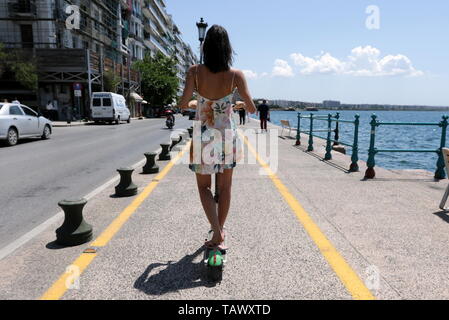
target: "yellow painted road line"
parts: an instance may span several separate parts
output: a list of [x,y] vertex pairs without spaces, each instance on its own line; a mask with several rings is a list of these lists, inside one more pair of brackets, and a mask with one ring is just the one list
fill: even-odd
[[[191,141],[154,179],[142,192],[105,230],[90,246],[93,247],[104,247],[122,227],[150,195],[178,161],[182,158],[186,151],[189,150]],[[69,288],[70,281],[73,277],[73,273],[66,272],[48,289],[40,299],[41,300],[59,300]],[[83,253],[72,263],[72,267],[78,268],[78,277],[80,276],[97,255],[98,254],[91,254]]]
[[272,171],[267,163],[263,161],[257,152],[244,136],[240,133],[250,151],[256,158],[259,163],[265,170],[276,187],[297,217],[300,222],[336,274],[353,298],[357,300],[374,300],[375,298],[356,273],[340,254],[312,219],[299,202],[282,182],[276,174]]

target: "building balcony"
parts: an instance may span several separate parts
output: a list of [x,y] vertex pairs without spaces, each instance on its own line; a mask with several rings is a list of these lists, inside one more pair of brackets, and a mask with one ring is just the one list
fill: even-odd
[[152,16],[150,12],[148,7],[146,6],[142,8],[142,10],[144,17],[149,18],[147,19],[151,19]]
[[153,46],[149,39],[145,39],[143,42],[146,48],[152,50],[154,46],[154,44]]
[[148,6],[148,8],[151,14],[154,21],[158,24],[160,29],[164,32],[168,32],[167,23],[163,22],[159,16],[154,9],[150,6]]
[[170,55],[169,51],[155,39],[154,38],[150,38],[150,42],[154,45],[155,48],[166,56],[169,57]]
[[170,20],[165,10],[161,5],[158,0],[153,0],[153,1],[155,4],[155,6],[158,10],[160,14],[163,18],[164,19],[166,24],[169,24],[170,22]]

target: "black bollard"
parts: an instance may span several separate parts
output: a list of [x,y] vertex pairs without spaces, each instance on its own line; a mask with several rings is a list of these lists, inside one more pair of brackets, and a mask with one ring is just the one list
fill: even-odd
[[170,150],[169,152],[170,145],[168,144],[161,144],[162,150],[162,151],[159,156],[159,161],[170,161],[171,159]]
[[172,138],[171,141],[172,139],[172,143],[170,147],[170,151],[172,151],[176,145],[180,143],[182,141],[178,138]]
[[93,233],[93,229],[92,226],[86,223],[83,218],[83,209],[87,202],[86,198],[79,200],[65,200],[58,203],[59,206],[63,209],[65,217],[64,221],[61,227],[56,230],[56,243],[63,246],[77,246],[91,241]]
[[143,168],[143,174],[154,174],[159,173],[160,168],[156,165],[155,160],[156,155],[157,157],[157,153],[152,152],[150,153],[146,153],[144,154],[147,159],[146,165]]
[[119,172],[121,179],[120,178],[120,183],[115,188],[116,193],[115,196],[118,197],[128,197],[136,195],[138,191],[138,187],[133,183],[132,178],[132,174],[134,170],[135,169],[129,168],[121,168],[117,170]]
[[178,143],[179,145],[183,145],[185,143],[185,139],[184,134],[180,134],[178,139]]

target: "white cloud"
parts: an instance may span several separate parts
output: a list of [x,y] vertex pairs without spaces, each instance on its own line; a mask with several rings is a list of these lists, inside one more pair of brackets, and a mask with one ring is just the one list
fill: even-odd
[[334,57],[329,53],[323,53],[319,56],[314,58],[306,57],[300,53],[295,53],[290,56],[296,66],[300,66],[300,73],[304,75],[317,74],[343,74],[357,76],[396,76],[400,75],[409,76],[420,76],[424,74],[423,72],[415,69],[410,59],[406,56],[401,54],[395,55],[387,55],[381,58],[381,53],[379,49],[369,46],[354,48],[345,62]]
[[251,70],[242,70],[242,71],[247,79],[256,79],[258,78],[258,74],[255,72]]
[[292,77],[294,76],[293,71],[291,67],[286,60],[276,59],[275,62],[272,73],[273,76],[288,77]]
[[299,53],[295,53],[291,55],[291,57],[295,64],[301,67],[301,73],[306,75],[310,74],[319,73],[327,74],[334,73],[341,73],[344,69],[344,64],[336,58],[332,57],[329,53],[325,53],[315,59],[308,57],[306,57]]

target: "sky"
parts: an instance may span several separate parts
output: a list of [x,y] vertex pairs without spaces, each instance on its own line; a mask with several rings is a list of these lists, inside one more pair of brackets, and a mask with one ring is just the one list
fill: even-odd
[[321,102],[325,100],[338,100],[344,103],[353,103],[449,106],[449,1],[445,0],[307,0],[230,0],[222,1],[200,0],[166,0],[167,10],[182,33],[182,37],[198,54],[199,44],[196,23],[202,16],[209,25],[217,24],[227,28],[235,54],[234,68],[244,71],[253,98],[261,98]]

